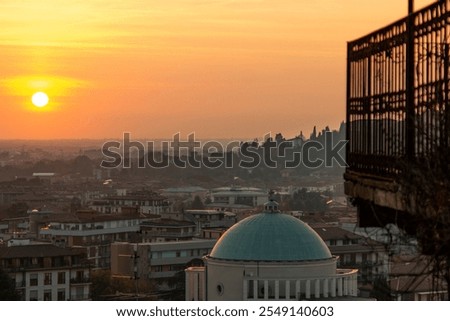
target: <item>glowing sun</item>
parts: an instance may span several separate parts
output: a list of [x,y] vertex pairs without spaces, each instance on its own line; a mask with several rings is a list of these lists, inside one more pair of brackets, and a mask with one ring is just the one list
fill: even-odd
[[47,105],[49,101],[48,95],[46,93],[42,92],[37,92],[33,94],[31,99],[33,104],[37,107],[41,108]]

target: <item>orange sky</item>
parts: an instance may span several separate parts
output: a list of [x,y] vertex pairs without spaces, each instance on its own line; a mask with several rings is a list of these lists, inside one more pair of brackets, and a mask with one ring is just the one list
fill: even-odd
[[[345,75],[346,43],[404,16],[407,10],[407,0],[318,0],[314,1],[294,0],[267,1],[263,0],[127,0],[19,1],[1,0],[0,5],[0,98],[0,139],[100,138],[121,137],[123,132],[130,132],[132,137],[165,138],[179,132],[185,137],[193,131],[200,138],[253,138],[269,132],[281,132],[290,138],[301,131],[309,133],[313,125],[337,127],[345,117]],[[30,95],[39,90],[48,93],[50,104],[43,108],[33,107]],[[416,9],[434,1],[416,0]]]

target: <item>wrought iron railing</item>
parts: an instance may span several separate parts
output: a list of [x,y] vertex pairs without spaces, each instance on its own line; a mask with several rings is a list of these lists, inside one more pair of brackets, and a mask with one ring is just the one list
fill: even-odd
[[391,178],[399,174],[401,161],[429,157],[441,149],[449,146],[450,121],[449,98],[449,49],[450,23],[450,0],[439,1],[392,24],[348,44],[347,77],[347,138],[350,142],[347,146],[347,162],[351,171]]

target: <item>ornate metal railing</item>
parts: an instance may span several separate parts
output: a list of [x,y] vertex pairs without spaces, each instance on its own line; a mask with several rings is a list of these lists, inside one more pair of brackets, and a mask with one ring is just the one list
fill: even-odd
[[449,74],[450,0],[437,2],[394,23],[348,44],[347,77],[347,138],[350,142],[347,146],[347,156],[348,170],[386,178],[394,178],[401,170],[400,164],[402,160],[420,159],[430,157],[440,149],[449,147],[450,112],[449,108]]

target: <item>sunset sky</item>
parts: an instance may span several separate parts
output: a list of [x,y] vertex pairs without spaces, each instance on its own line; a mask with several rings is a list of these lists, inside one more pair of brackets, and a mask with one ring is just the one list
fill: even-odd
[[[251,138],[279,132],[290,138],[300,132],[309,133],[314,125],[336,128],[345,117],[345,79],[346,43],[402,17],[407,13],[407,0],[317,0],[313,1],[295,0],[159,0],[77,0],[72,1],[28,0],[19,1],[1,0],[0,5],[0,98],[0,139],[115,138],[126,132],[137,138],[167,138],[178,132],[185,136],[194,131],[199,138]],[[40,108],[32,105],[31,96],[39,90],[49,96],[49,104]],[[417,9],[434,2],[429,0],[415,0]]]

